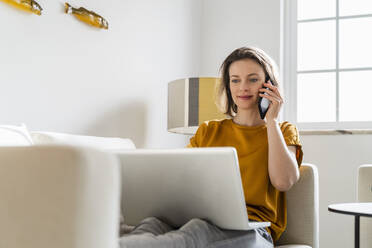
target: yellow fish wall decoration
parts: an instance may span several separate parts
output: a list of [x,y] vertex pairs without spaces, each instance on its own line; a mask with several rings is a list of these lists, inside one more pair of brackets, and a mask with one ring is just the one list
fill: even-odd
[[78,8],[73,8],[70,4],[66,2],[65,5],[65,13],[69,14],[69,13],[73,14],[76,18],[86,23],[96,27],[99,28],[108,29],[108,23],[104,18],[92,11],[90,11],[82,7]]
[[39,15],[41,15],[41,11],[43,10],[39,4],[36,1],[32,0],[0,0],[12,6],[25,11],[33,13]]

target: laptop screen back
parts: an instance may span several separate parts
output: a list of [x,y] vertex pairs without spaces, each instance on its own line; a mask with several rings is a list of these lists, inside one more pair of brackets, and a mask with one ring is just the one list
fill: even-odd
[[122,168],[122,213],[124,217],[124,222],[129,225],[136,225],[145,218],[153,216],[158,218],[175,227],[181,226],[194,218],[199,218],[207,220],[223,229],[246,230],[252,229],[248,220],[237,155],[235,148],[229,147],[221,148],[195,148],[173,149],[140,149],[117,152]]

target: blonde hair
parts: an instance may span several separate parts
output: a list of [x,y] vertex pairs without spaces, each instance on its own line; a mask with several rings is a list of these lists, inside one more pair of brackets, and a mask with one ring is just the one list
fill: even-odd
[[230,89],[230,80],[229,69],[231,64],[236,61],[244,59],[252,59],[260,65],[264,71],[266,79],[269,79],[273,84],[275,86],[279,87],[279,77],[278,68],[274,60],[262,50],[258,48],[252,47],[242,47],[233,51],[223,62],[220,69],[221,77],[220,83],[218,85],[216,91],[216,104],[220,111],[229,116],[234,117],[237,112],[237,105],[233,101]]

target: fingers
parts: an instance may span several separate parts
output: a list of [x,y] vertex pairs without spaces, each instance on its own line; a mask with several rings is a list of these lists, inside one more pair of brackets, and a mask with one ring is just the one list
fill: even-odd
[[276,103],[280,103],[278,104],[282,103],[282,100],[277,97],[274,96],[261,93],[259,95],[264,98],[268,98],[267,99],[271,101],[269,102]]
[[278,89],[279,88],[275,86],[270,83],[264,83],[264,84],[263,86],[270,89],[270,90],[274,92],[281,98],[281,95]]
[[269,83],[264,83],[264,87],[270,88],[269,89],[263,88],[259,89],[261,95],[261,93],[267,93],[264,95],[268,95],[275,98],[276,99],[280,102],[283,102],[283,99],[277,87],[276,87]]

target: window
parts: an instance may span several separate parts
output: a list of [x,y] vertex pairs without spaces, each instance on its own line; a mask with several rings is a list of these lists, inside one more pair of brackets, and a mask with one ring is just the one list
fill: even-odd
[[302,129],[372,129],[372,0],[285,0],[283,5],[284,31],[284,69],[283,74],[285,82],[284,86],[287,102],[284,113],[285,118],[295,122]]

